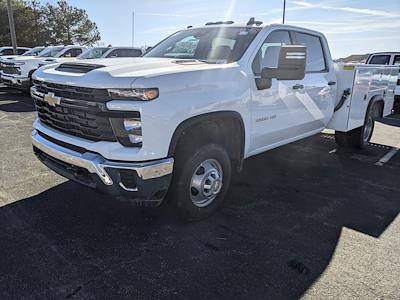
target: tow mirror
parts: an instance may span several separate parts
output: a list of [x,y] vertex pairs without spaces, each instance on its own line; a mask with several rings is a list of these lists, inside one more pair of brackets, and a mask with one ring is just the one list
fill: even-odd
[[[306,47],[302,45],[283,45],[278,47],[279,49],[279,58],[276,67],[267,67],[263,68],[261,74],[261,78],[270,80],[273,78],[280,80],[302,80],[305,76],[306,61],[307,55]],[[273,51],[277,51],[277,47],[268,47],[264,57],[267,59],[269,55],[273,55]],[[268,50],[271,48],[271,54]]]

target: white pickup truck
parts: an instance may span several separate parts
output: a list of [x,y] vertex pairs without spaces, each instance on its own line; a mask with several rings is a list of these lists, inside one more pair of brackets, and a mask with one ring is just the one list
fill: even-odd
[[31,91],[38,113],[32,134],[33,150],[37,157],[52,170],[72,180],[115,196],[122,197],[141,205],[159,205],[168,192],[167,199],[186,220],[197,220],[210,216],[222,202],[229,187],[232,171],[241,171],[244,159],[282,145],[319,133],[326,128],[335,129],[337,142],[344,146],[364,147],[371,137],[375,120],[390,113],[393,103],[393,91],[398,77],[398,67],[333,65],[327,41],[323,34],[312,30],[284,25],[267,25],[252,19],[244,25],[219,22],[180,31],[165,39],[140,58],[125,60],[93,60],[87,63],[61,64],[43,67],[33,74],[34,84]]
[[19,56],[12,59],[8,60],[2,62],[2,70],[1,79],[7,86],[23,90],[29,91],[31,84],[31,78],[33,73],[39,66],[40,62],[48,58],[59,57],[64,57],[68,58],[75,57],[79,55],[88,48],[84,46],[78,46],[70,45],[68,46],[57,46],[49,47],[36,56]]
[[[366,61],[366,64],[375,65],[387,65],[400,66],[400,52],[380,52],[378,53],[374,53],[369,55]],[[400,115],[400,77],[397,82],[397,85],[395,91],[395,102],[393,112],[393,114],[398,115]]]

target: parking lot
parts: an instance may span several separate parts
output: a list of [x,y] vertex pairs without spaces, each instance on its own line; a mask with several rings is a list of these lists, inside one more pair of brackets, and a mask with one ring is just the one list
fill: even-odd
[[[159,298],[178,299],[280,299],[304,297],[309,299],[342,298],[377,298],[398,299],[400,295],[400,184],[400,150],[396,153],[393,147],[400,147],[400,129],[377,123],[372,145],[363,151],[349,152],[337,149],[332,134],[325,133],[270,151],[247,160],[242,174],[233,182],[224,207],[214,216],[202,222],[185,224],[176,219],[173,212],[164,207],[149,209],[128,206],[89,189],[68,181],[50,171],[36,160],[31,150],[30,133],[35,114],[31,99],[19,93],[1,89],[0,94],[0,238],[1,244],[0,269],[0,299],[28,298],[47,299],[108,299],[112,298],[147,299]],[[395,155],[389,160],[381,159],[390,152]]]

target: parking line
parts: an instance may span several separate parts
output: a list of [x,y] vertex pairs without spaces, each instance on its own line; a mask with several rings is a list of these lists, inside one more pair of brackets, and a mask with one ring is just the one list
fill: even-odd
[[400,148],[394,147],[390,150],[390,151],[383,156],[379,161],[375,163],[375,165],[380,166],[382,166],[390,160],[400,149]]

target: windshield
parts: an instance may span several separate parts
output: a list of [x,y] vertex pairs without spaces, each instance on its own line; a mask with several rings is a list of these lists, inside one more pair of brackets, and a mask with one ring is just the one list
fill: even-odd
[[46,48],[42,47],[36,47],[38,48],[34,48],[24,53],[22,56],[38,56],[40,52],[41,52]]
[[148,57],[158,57],[184,59],[195,59],[210,62],[233,62],[239,60],[250,44],[261,29],[256,27],[212,27],[208,28],[201,28],[185,30],[175,33],[157,45],[143,56]]
[[111,49],[109,48],[103,47],[105,48],[93,48],[88,50],[84,52],[80,55],[79,54],[78,58],[83,59],[92,59],[101,58],[105,52],[106,52]]
[[59,47],[49,47],[44,50],[39,56],[42,57],[55,57],[60,51],[64,49],[65,48],[61,46]]

